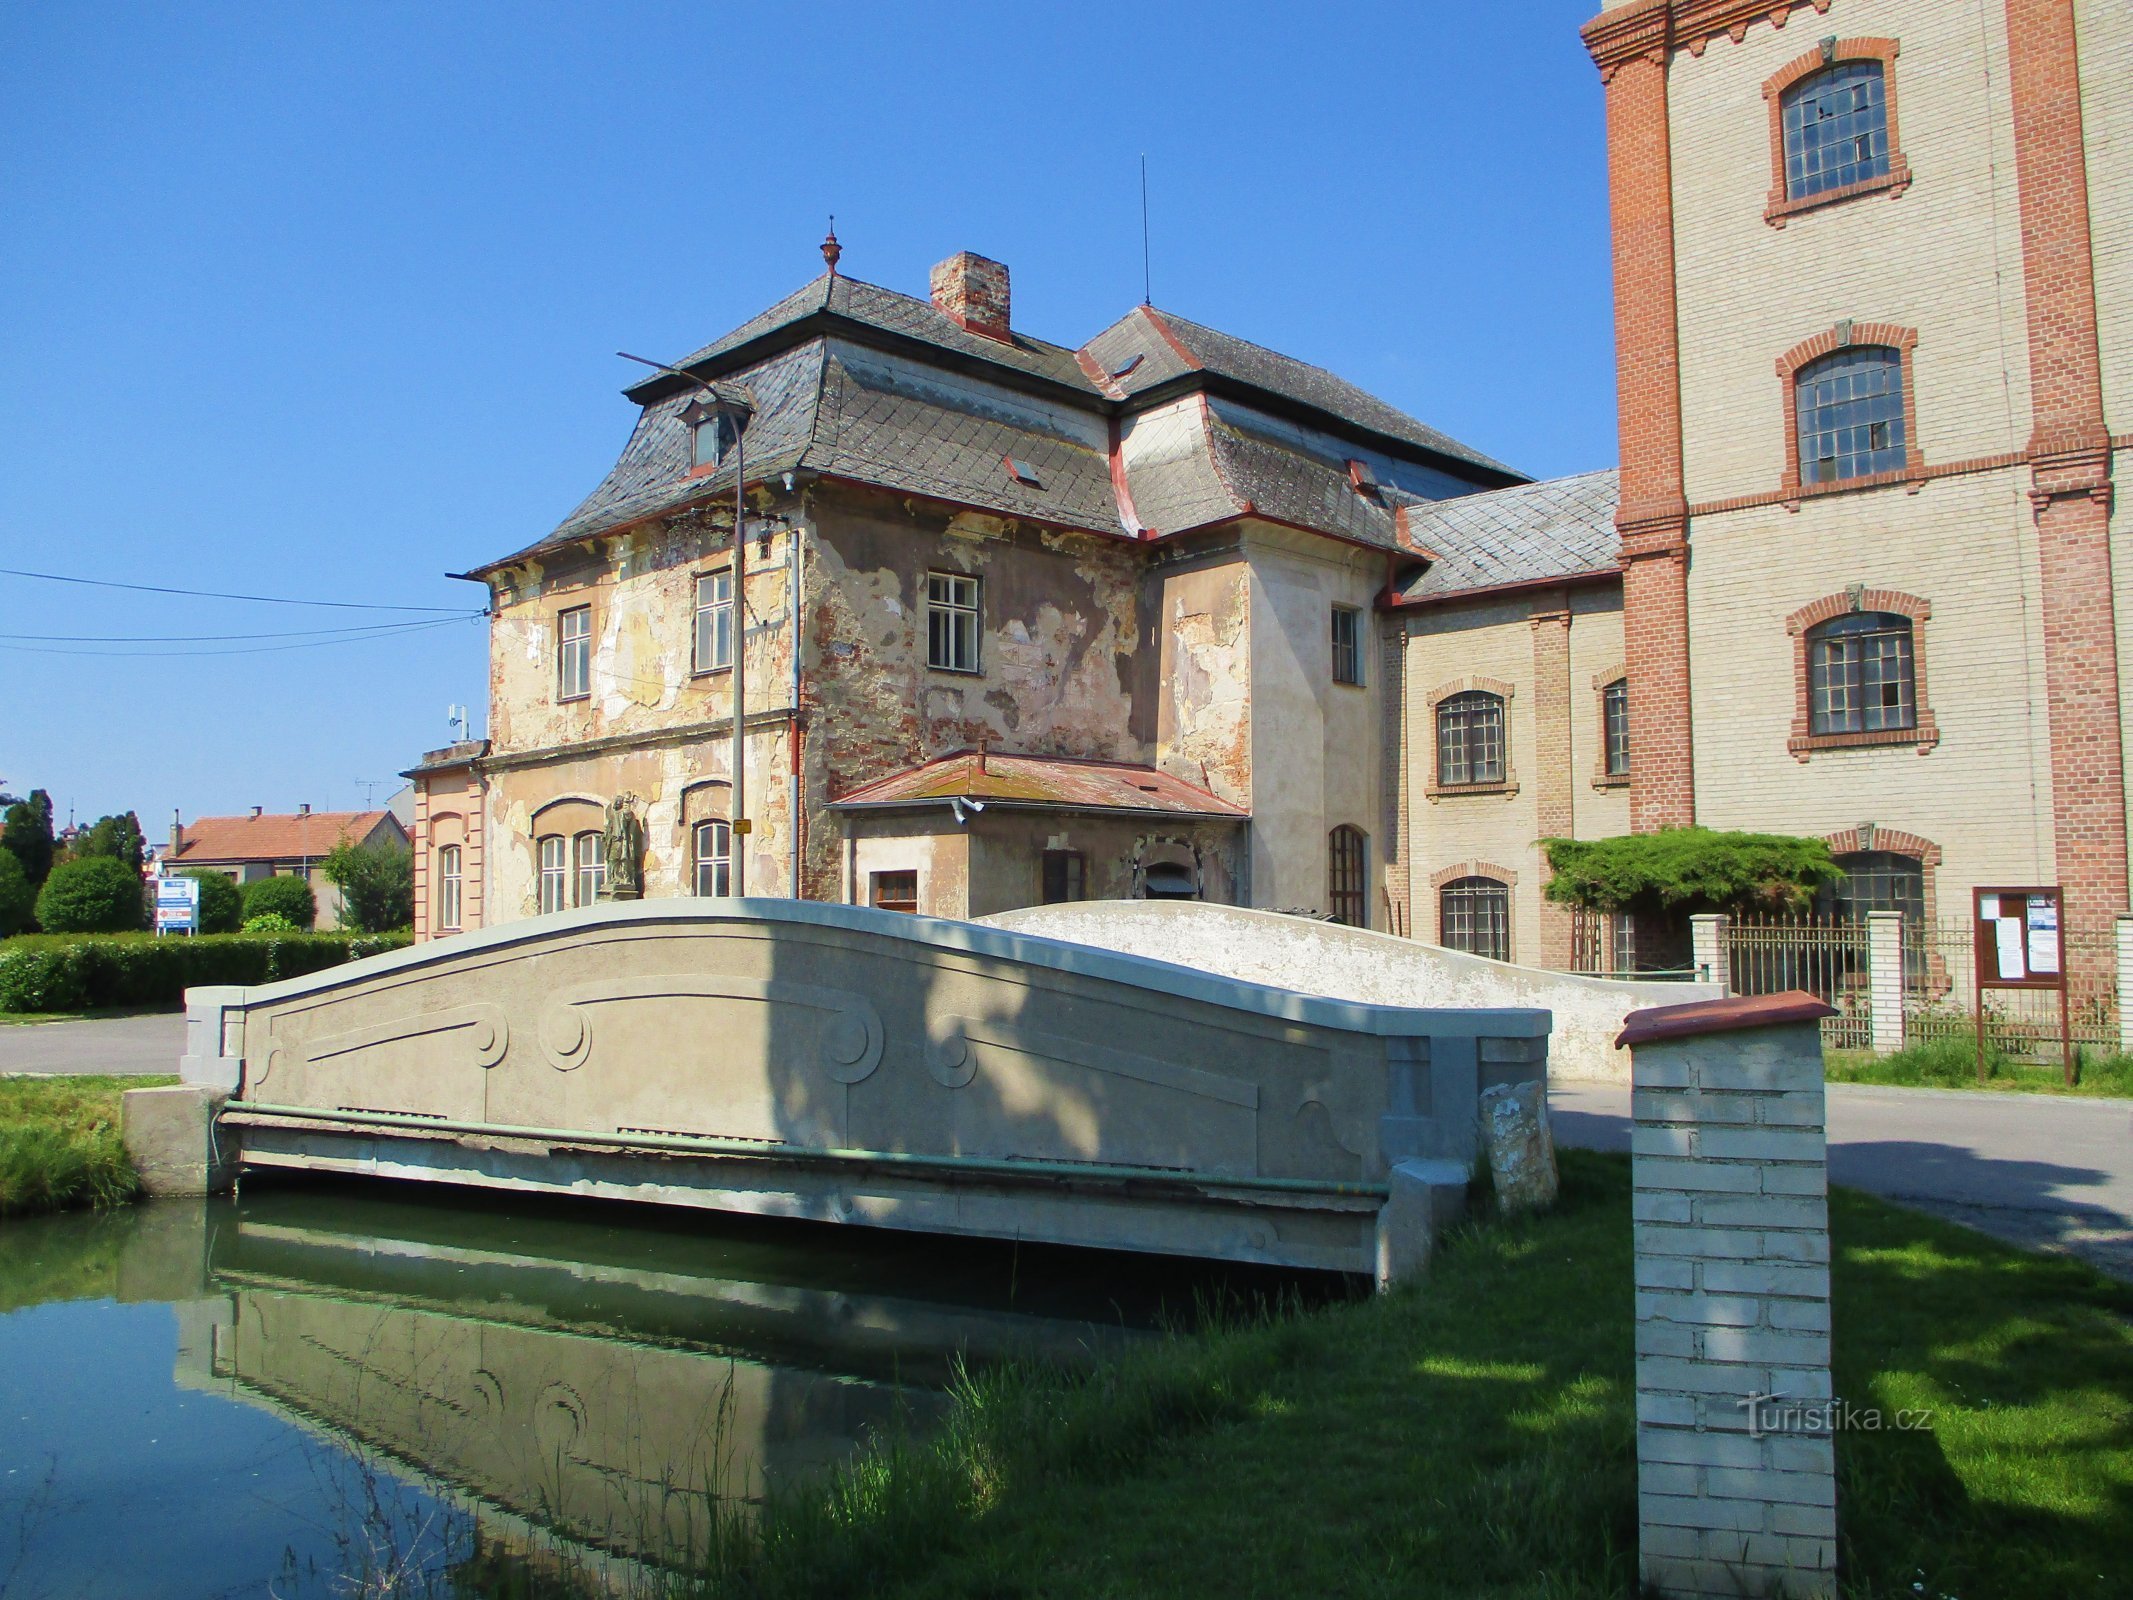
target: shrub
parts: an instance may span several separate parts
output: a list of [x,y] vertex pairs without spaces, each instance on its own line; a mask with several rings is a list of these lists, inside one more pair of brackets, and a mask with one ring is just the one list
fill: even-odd
[[409,944],[407,935],[348,937],[334,934],[165,936],[136,933],[98,936],[21,936],[0,947],[0,1012],[67,1011],[107,1007],[173,1007],[181,1005],[186,988],[210,985],[255,985],[304,975]]
[[285,935],[302,931],[286,917],[277,912],[269,912],[264,914],[247,918],[242,925],[242,932],[254,935]]
[[391,841],[359,846],[343,841],[322,861],[322,872],[342,893],[341,925],[370,934],[411,926],[413,918],[412,850]]
[[284,874],[253,881],[243,887],[243,915],[246,920],[272,914],[283,916],[298,929],[311,930],[316,920],[316,902],[310,885],[300,877]]
[[1603,911],[1805,911],[1820,889],[1838,883],[1844,876],[1824,841],[1801,837],[1684,827],[1592,840],[1553,838],[1542,841],[1553,875],[1543,892],[1548,900]]
[[110,857],[93,857],[59,864],[52,869],[36,901],[36,918],[46,932],[119,932],[139,929],[144,921],[145,901],[141,877],[121,862]]
[[235,883],[228,875],[211,869],[197,868],[182,871],[177,875],[195,880],[201,885],[198,909],[199,921],[198,934],[234,933],[239,931],[243,918],[243,899]]
[[0,939],[25,931],[32,924],[36,893],[20,863],[11,851],[0,850]]
[[53,809],[47,791],[34,790],[26,800],[9,799],[0,828],[0,845],[16,857],[33,887],[42,886],[53,864],[55,845],[52,823]]

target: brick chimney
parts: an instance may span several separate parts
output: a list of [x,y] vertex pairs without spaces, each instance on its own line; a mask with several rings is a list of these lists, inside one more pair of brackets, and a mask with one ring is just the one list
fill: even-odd
[[1004,342],[1011,342],[1009,269],[1003,264],[964,250],[931,268],[930,291],[933,305],[968,331]]
[[184,830],[182,824],[182,813],[174,807],[170,831],[169,854],[175,856],[182,852],[184,841]]

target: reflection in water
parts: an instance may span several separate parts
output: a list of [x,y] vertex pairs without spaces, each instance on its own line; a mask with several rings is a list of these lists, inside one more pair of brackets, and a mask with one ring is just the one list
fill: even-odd
[[53,1218],[0,1230],[0,1558],[5,1595],[514,1595],[643,1592],[663,1567],[691,1564],[769,1485],[831,1465],[883,1430],[923,1432],[938,1415],[956,1362],[1031,1357],[1086,1364],[1221,1286],[1253,1293],[1279,1278],[1161,1261],[629,1209],[403,1199],[393,1190],[306,1187],[250,1190],[241,1202],[162,1203],[115,1218]]

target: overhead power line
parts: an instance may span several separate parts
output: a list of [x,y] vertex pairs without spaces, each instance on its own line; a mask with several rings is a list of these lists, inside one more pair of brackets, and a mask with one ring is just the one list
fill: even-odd
[[21,644],[0,642],[0,652],[117,659],[142,659],[270,653],[369,642],[430,631],[480,619],[480,612],[440,618],[394,624],[335,637],[310,638],[296,643],[169,648],[144,647],[139,649],[84,647],[60,644]]
[[338,627],[259,632],[163,635],[135,634],[65,635],[0,632],[0,641],[30,643],[104,644],[193,643],[215,643],[266,640],[314,639],[324,642],[337,638],[396,631],[412,626],[431,626],[455,620],[470,620],[480,613],[472,613],[466,618],[441,618],[438,623],[405,621]]
[[217,599],[276,605],[445,615],[452,618],[485,614],[480,610],[467,608],[384,604],[292,598],[131,583],[0,567],[0,576],[182,597]]

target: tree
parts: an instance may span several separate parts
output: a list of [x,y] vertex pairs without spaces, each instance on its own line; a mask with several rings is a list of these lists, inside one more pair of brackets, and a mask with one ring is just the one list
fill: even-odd
[[211,869],[195,868],[182,871],[177,875],[195,880],[200,884],[197,931],[204,934],[237,932],[243,920],[243,902],[237,886],[228,875]]
[[138,873],[143,866],[145,851],[144,837],[136,814],[131,811],[124,814],[104,816],[76,837],[71,852],[76,859],[100,856],[117,859]]
[[13,854],[33,887],[41,887],[52,869],[55,847],[52,824],[53,808],[48,792],[38,788],[25,800],[18,800],[9,805],[0,826],[0,845]]
[[26,930],[32,925],[36,894],[20,864],[12,852],[0,849],[0,939]]
[[386,841],[362,846],[342,841],[324,858],[320,870],[342,893],[341,925],[365,933],[384,933],[412,926],[413,917],[412,853],[407,847]]
[[138,873],[113,858],[101,856],[63,862],[52,868],[36,900],[36,918],[46,933],[136,931],[144,925],[146,904],[143,883]]
[[284,917],[299,929],[307,931],[313,928],[316,917],[316,901],[309,883],[297,876],[282,874],[256,880],[244,885],[242,907],[244,921],[274,913]]
[[1799,912],[1808,909],[1818,892],[1844,877],[1823,840],[1801,837],[1683,827],[1595,840],[1550,839],[1541,841],[1554,874],[1543,892],[1549,900],[1601,911],[1685,914],[1691,912]]

